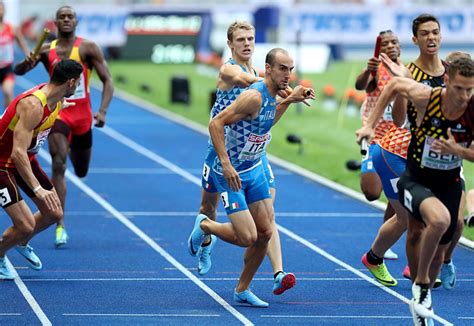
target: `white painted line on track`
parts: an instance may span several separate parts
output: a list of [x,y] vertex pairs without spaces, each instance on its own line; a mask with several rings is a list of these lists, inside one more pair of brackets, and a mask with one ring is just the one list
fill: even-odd
[[[201,180],[193,175],[185,171],[178,166],[137,143],[129,138],[109,127],[105,127],[100,130],[109,136],[157,163],[168,168],[200,187],[201,187]],[[411,301],[411,300],[384,286],[346,263],[331,255],[317,246],[278,224],[276,224],[279,230],[291,238],[309,248],[322,256],[338,265],[343,267],[370,283],[407,304]],[[437,315],[432,318],[446,325],[452,325],[451,323]]]
[[109,314],[103,313],[105,314],[95,313],[64,313],[61,315],[68,316],[83,316],[87,317],[92,316],[96,317],[95,316],[99,317],[103,316],[108,317],[221,317],[221,315],[217,314],[126,314],[122,313],[118,314]]
[[38,318],[43,326],[48,326],[52,325],[51,321],[48,318],[39,305],[22,280],[11,263],[7,257],[5,260],[8,268],[11,272],[14,277],[14,281],[21,293],[32,309],[35,314]]
[[266,318],[288,318],[299,319],[297,318],[306,319],[410,319],[411,321],[412,317],[410,316],[386,316],[382,315],[376,316],[363,316],[351,315],[347,316],[327,315],[262,315],[259,317]]
[[[253,325],[253,323],[228,303],[198,278],[190,272],[172,256],[160,246],[151,238],[116,209],[79,178],[68,170],[66,170],[66,177],[87,195],[101,206],[151,247],[169,262],[190,279],[200,288],[210,296],[224,308],[245,325]],[[39,155],[51,165],[51,159],[48,153],[43,150],[40,150]],[[191,175],[187,173],[182,173],[185,175]]]
[[23,314],[19,313],[0,313],[0,316],[20,316]]

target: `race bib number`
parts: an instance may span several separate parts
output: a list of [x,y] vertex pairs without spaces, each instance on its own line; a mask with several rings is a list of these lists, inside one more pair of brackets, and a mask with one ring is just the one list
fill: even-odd
[[49,134],[50,130],[51,129],[46,129],[48,130],[40,131],[38,134],[36,138],[36,142],[35,146],[29,149],[28,152],[29,153],[34,153],[34,154],[38,153],[43,144],[46,140]]
[[209,178],[210,174],[210,167],[205,163],[204,163],[202,175],[203,179],[207,182]]
[[271,134],[267,133],[263,135],[258,135],[251,133],[248,138],[246,143],[244,147],[240,153],[238,159],[241,160],[255,160],[262,156],[265,149],[269,143],[271,139]]
[[452,154],[441,154],[436,152],[431,149],[432,145],[435,140],[433,137],[427,136],[425,140],[422,156],[422,163],[421,161],[422,166],[434,169],[441,170],[451,170],[460,167],[462,163],[462,158]]
[[229,207],[228,192],[224,192],[222,193],[221,194],[221,198],[224,208],[228,208]]
[[12,201],[7,188],[2,188],[4,189],[0,189],[0,203],[2,207],[8,204]]
[[83,99],[86,97],[85,82],[85,78],[83,72],[80,77],[80,81],[78,86],[77,86],[76,90],[73,95],[67,98],[68,99]]

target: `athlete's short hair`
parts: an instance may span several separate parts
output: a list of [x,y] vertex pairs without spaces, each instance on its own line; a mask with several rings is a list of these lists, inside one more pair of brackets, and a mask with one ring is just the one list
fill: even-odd
[[458,73],[462,76],[470,78],[474,77],[474,62],[471,58],[465,57],[459,57],[451,62],[448,67],[448,74],[449,78],[454,78],[457,73]]
[[268,52],[265,59],[265,63],[270,65],[271,67],[275,63],[276,57],[276,56],[278,53],[282,53],[288,55],[290,54],[284,49],[280,48],[274,48]]
[[456,51],[452,51],[446,56],[445,60],[448,64],[457,59],[463,57],[467,58],[471,58],[471,56],[470,54],[466,52]]
[[72,7],[68,5],[64,5],[57,9],[56,14],[56,18],[57,20],[60,13],[63,9],[69,9],[73,11],[74,15],[75,16],[76,16],[76,12],[75,11]]
[[441,28],[438,19],[434,16],[430,14],[421,14],[413,20],[412,24],[412,28],[413,36],[417,37],[417,33],[420,25],[427,22],[433,21],[437,23],[439,29]]
[[80,76],[83,71],[83,66],[75,60],[69,59],[63,59],[57,63],[54,67],[52,75],[50,81],[54,84],[60,85],[71,79],[76,79]]
[[255,27],[251,24],[245,21],[235,21],[228,27],[227,34],[227,38],[229,41],[233,41],[233,35],[235,31],[240,29],[249,30],[253,31],[255,34]]

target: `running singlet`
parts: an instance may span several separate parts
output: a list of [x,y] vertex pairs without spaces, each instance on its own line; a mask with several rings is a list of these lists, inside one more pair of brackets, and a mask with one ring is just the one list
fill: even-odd
[[[260,81],[251,85],[248,89],[256,89],[262,94],[262,105],[256,118],[248,120],[241,120],[228,126],[225,136],[225,141],[227,152],[232,165],[237,172],[244,172],[249,170],[258,165],[261,161],[260,157],[264,154],[266,146],[270,143],[271,137],[270,131],[276,112],[276,99],[270,95],[264,81]],[[217,173],[222,174],[222,167],[217,157],[213,168]]]
[[[442,63],[445,67],[445,73],[439,76],[433,76],[426,73],[418,67],[415,63],[411,62],[407,67],[409,70],[413,79],[416,81],[429,86],[433,88],[438,87],[445,87],[444,80],[444,76],[446,72],[447,64],[443,60]],[[408,102],[407,111],[407,116],[408,120],[412,126],[416,125],[416,121],[417,113],[416,109],[411,102]]]
[[47,138],[50,131],[57,117],[61,107],[60,101],[52,111],[48,108],[46,96],[41,89],[46,84],[42,84],[24,92],[16,98],[14,100],[7,108],[1,117],[0,122],[0,168],[14,168],[15,166],[13,162],[10,158],[13,146],[13,137],[18,118],[16,114],[16,107],[19,101],[28,96],[33,96],[37,98],[41,101],[43,108],[43,116],[39,124],[34,128],[32,141],[27,151],[29,159],[32,160],[34,156],[38,151]]
[[[390,80],[391,76],[384,65],[380,63],[378,70],[378,79],[377,86],[375,90],[367,94],[366,98],[363,104],[361,109],[362,119],[364,123],[366,122],[371,113],[375,107],[377,101],[385,86]],[[392,103],[390,103],[385,109],[383,117],[381,117],[375,128],[375,135],[372,144],[374,144],[394,125],[391,112],[392,108]]]
[[[90,87],[89,82],[91,71],[84,62],[81,61],[79,52],[79,48],[83,38],[77,37],[72,48],[69,58],[79,62],[83,67],[83,72],[80,77],[80,82],[75,92],[71,97],[67,98],[67,101],[76,103],[75,105],[61,111],[58,118],[66,122],[71,127],[73,134],[82,134],[88,131],[92,125],[92,111],[90,99]],[[62,59],[56,53],[57,40],[51,41],[50,50],[48,56],[48,72],[51,77],[55,64]]]
[[441,109],[441,100],[442,87],[437,87],[432,90],[429,102],[427,106],[426,111],[420,126],[412,125],[412,139],[409,148],[407,160],[407,167],[411,170],[424,177],[432,179],[433,177],[454,180],[459,177],[462,158],[451,154],[440,154],[430,149],[434,140],[447,137],[447,129],[451,128],[452,133],[457,143],[465,147],[469,147],[474,137],[474,102],[472,96],[464,114],[459,118],[455,120],[449,120],[445,118]]
[[6,67],[12,64],[14,60],[14,42],[15,38],[12,24],[4,23],[3,28],[0,32],[0,68]]

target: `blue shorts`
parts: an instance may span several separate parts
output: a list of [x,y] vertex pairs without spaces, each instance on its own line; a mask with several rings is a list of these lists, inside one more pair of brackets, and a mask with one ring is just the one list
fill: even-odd
[[374,168],[372,159],[373,155],[373,152],[376,144],[371,144],[368,149],[367,153],[363,158],[362,160],[361,171],[362,174],[367,173],[373,172],[374,173],[376,172]]
[[228,215],[234,213],[245,210],[248,210],[248,205],[258,201],[271,198],[269,185],[265,175],[262,163],[257,165],[257,166],[250,170],[239,174],[242,183],[242,187],[238,192],[234,191],[228,186],[227,182],[222,175],[214,172],[212,175],[213,176],[215,185],[220,194],[224,207]]
[[[209,144],[204,162],[201,181],[201,185],[203,189],[207,192],[211,193],[215,193],[218,191],[214,183],[214,179],[212,175],[215,173],[212,168],[217,155],[213,146]],[[269,187],[274,188],[276,187],[275,179],[270,164],[265,153],[261,158],[265,175],[268,181]]]
[[380,178],[382,183],[384,192],[387,198],[391,199],[398,200],[398,192],[397,183],[400,177],[405,170],[406,166],[406,159],[392,153],[382,148],[380,145],[376,144],[374,147],[372,154],[372,158],[374,167]]

